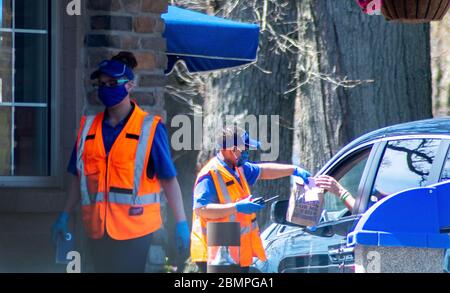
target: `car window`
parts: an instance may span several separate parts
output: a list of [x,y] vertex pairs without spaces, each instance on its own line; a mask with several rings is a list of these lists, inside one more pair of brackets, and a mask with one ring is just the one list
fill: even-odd
[[[355,199],[358,197],[358,190],[362,175],[368,160],[371,149],[371,147],[368,147],[344,159],[344,161],[335,168],[332,171],[329,175],[335,178],[344,188],[348,190]],[[346,207],[338,197],[330,192],[326,192],[324,195],[324,207],[327,211],[329,220],[335,220]]]
[[443,182],[444,181],[450,180],[450,148],[447,154],[443,169],[441,174],[439,182]]
[[439,147],[440,139],[410,139],[408,140],[398,140],[388,142],[381,161],[372,190],[371,196],[369,200],[369,207],[379,200],[389,195],[406,189],[425,186],[431,169]]

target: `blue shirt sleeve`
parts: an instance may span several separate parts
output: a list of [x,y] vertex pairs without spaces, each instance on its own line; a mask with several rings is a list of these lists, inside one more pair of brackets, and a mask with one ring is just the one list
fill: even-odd
[[167,131],[163,123],[159,123],[156,128],[153,142],[147,170],[147,176],[152,179],[156,173],[157,178],[162,179],[170,179],[177,176],[176,169],[172,160],[168,139]]
[[248,162],[246,162],[243,166],[244,175],[247,181],[250,186],[254,185],[259,178],[261,170],[259,166],[256,164]]
[[73,148],[72,152],[67,168],[67,172],[68,172],[74,175],[74,176],[78,176],[78,174],[76,164],[76,157],[77,155],[76,142],[75,145]]
[[212,203],[219,203],[218,195],[212,179],[210,175],[206,175],[198,182],[194,189],[193,200],[193,207],[194,209],[202,207]]

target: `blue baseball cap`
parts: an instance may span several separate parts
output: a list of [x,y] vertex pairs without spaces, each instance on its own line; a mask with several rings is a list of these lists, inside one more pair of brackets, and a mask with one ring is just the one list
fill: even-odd
[[219,140],[215,146],[219,149],[226,149],[230,147],[245,147],[245,149],[260,149],[261,145],[261,144],[258,140],[252,139],[250,137],[248,133],[244,131],[243,130],[240,134],[238,130],[237,134],[235,131],[233,139],[229,139],[229,141],[224,141],[222,136]]
[[127,66],[123,63],[115,60],[104,60],[99,64],[99,68],[94,72],[91,75],[91,80],[96,79],[102,74],[105,74],[112,77],[117,79],[122,77],[125,76],[130,80],[134,80],[134,74],[132,70]]
[[261,145],[260,141],[259,141],[255,139],[251,139],[248,133],[246,132],[245,131],[242,135],[242,139],[246,148],[251,148],[260,149]]

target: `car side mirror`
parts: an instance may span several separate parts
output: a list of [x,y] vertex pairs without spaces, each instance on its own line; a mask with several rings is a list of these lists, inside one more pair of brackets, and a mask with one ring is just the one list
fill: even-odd
[[288,208],[289,200],[279,200],[281,201],[276,201],[271,205],[270,216],[272,222],[279,224],[304,228],[306,226],[302,226],[291,222],[286,221],[286,215]]
[[[353,225],[355,221],[359,219],[360,216],[351,217],[341,220],[336,223],[328,223],[327,221],[320,223],[316,226],[312,227],[308,227],[300,225],[287,221],[286,220],[286,215],[288,207],[289,201],[287,200],[279,200],[281,201],[276,201],[271,205],[270,216],[272,222],[279,224],[290,226],[305,228],[305,231],[310,234],[322,237],[331,237],[336,234],[338,235],[345,236],[349,231]],[[328,219],[325,209],[322,215],[324,220],[328,220]]]
[[332,223],[326,222],[318,225],[314,227],[308,227],[304,230],[310,234],[322,237],[331,237],[335,235],[346,236],[351,231],[355,224],[360,218],[362,216],[356,215],[355,216],[351,216],[344,219],[338,220]]
[[335,234],[342,236],[345,236],[352,231],[355,225],[359,220],[361,217],[361,215],[353,215],[355,216],[350,216],[345,218],[345,219],[340,220],[337,224],[334,225],[333,229]]

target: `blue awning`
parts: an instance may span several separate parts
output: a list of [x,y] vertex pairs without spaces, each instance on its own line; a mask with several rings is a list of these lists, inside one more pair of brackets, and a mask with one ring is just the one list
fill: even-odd
[[203,72],[235,67],[245,65],[256,61],[259,37],[259,25],[242,23],[208,15],[172,6],[169,6],[168,12],[162,15],[165,22],[165,29],[164,36],[167,41],[167,45],[168,67],[165,73],[170,73],[177,62],[184,61],[187,67],[190,72]]

